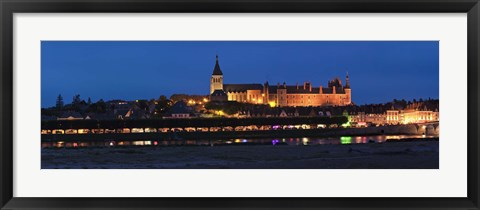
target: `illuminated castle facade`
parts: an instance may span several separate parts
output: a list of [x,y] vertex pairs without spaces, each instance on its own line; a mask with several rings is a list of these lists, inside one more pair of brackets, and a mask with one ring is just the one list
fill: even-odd
[[422,107],[422,103],[415,103],[408,105],[404,110],[395,109],[392,105],[392,109],[386,111],[386,124],[401,124],[418,123],[422,123],[435,121],[439,121],[439,114],[438,109],[434,110],[436,111],[428,110],[426,106]]
[[219,65],[218,54],[216,57],[216,62],[210,81],[210,99],[213,101],[236,101],[245,103],[262,104],[268,104],[273,107],[296,106],[321,106],[336,105],[341,106],[351,104],[351,91],[348,73],[346,77],[346,84],[343,86],[340,79],[336,78],[328,82],[328,86],[326,87],[320,86],[314,88],[310,82],[304,82],[303,85],[286,85],[286,83],[274,85],[270,85],[268,81],[263,84],[223,84],[223,74]]

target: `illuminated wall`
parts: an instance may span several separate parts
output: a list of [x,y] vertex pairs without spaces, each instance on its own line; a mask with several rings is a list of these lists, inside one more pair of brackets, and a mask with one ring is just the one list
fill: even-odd
[[210,87],[210,94],[211,94],[216,90],[223,90],[223,75],[213,75],[211,76]]
[[228,101],[234,101],[243,102],[247,102],[247,92],[226,92],[228,97]]
[[263,90],[248,90],[241,92],[227,92],[228,100],[231,101],[235,101],[247,103],[260,104],[267,104],[271,106],[314,106],[337,105],[347,105],[351,104],[351,97],[349,89],[345,89],[345,93],[331,93],[327,94],[319,93],[288,93],[287,89],[278,88],[276,94],[269,93],[271,94],[266,95]]
[[438,112],[422,110],[408,109],[406,110],[388,110],[386,116],[387,124],[398,124],[421,123],[428,122],[436,121],[440,120],[438,118],[439,114]]
[[[260,90],[247,90],[247,101],[248,103],[259,104],[264,104],[264,101],[262,95],[262,91]],[[266,102],[265,103],[266,105]]]
[[[262,104],[266,104],[272,107],[279,106],[277,107],[292,106],[308,106],[345,105],[351,104],[351,90],[349,86],[342,86],[340,82],[337,86],[330,87],[331,92],[325,93],[323,91],[323,87],[315,88],[312,87],[311,83],[305,82],[303,86],[297,86],[297,90],[292,91],[292,89],[288,89],[286,84],[280,85],[280,82],[276,88],[276,92],[269,92],[269,88],[273,86],[269,86],[267,81],[264,85],[262,89],[252,89],[242,90],[242,89],[234,91],[223,89],[223,75],[212,75],[210,83],[210,94],[217,90],[224,90],[227,96],[228,101],[236,101],[244,103]],[[337,90],[344,90],[342,91],[337,93]]]
[[349,95],[345,93],[345,94],[340,93],[338,94],[320,94],[322,93],[314,94],[310,93],[306,94],[298,94],[294,93],[292,94],[287,92],[287,100],[286,102],[287,106],[314,106],[337,105],[348,105],[352,102],[349,99]]

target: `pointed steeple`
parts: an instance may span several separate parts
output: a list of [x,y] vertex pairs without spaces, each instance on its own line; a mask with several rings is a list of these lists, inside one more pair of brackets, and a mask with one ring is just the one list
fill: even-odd
[[219,66],[218,55],[217,53],[216,58],[216,62],[212,75],[223,75],[223,74]]
[[346,81],[345,88],[350,88],[350,84],[348,72],[346,72]]

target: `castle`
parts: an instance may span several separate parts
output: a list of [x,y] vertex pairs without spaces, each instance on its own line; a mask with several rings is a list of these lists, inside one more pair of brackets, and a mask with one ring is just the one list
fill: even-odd
[[340,79],[336,78],[328,82],[328,87],[318,86],[314,88],[310,82],[304,82],[303,85],[286,85],[286,83],[274,85],[270,85],[268,81],[263,84],[223,84],[223,74],[219,65],[218,55],[216,55],[216,63],[210,81],[210,101],[236,101],[245,103],[262,104],[267,104],[273,107],[298,106],[339,106],[351,104],[351,91],[348,72],[346,76],[346,84],[343,86]]

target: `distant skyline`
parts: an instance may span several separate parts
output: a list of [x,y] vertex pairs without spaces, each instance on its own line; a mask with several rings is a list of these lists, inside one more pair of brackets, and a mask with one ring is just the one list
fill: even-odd
[[215,63],[215,57],[218,53],[220,66],[224,75],[224,83],[263,83],[267,81],[272,85],[285,82],[292,85],[310,81],[314,87],[326,86],[329,80],[338,77],[345,83],[345,74],[349,73],[352,92],[352,101],[357,104],[383,103],[397,99],[409,100],[423,98],[439,99],[439,46],[437,41],[41,41],[41,104],[43,108],[54,106],[57,96],[61,93],[65,103],[70,103],[75,94],[79,94],[85,101],[89,96],[94,103],[100,99],[108,100],[119,99],[127,100],[146,99],[158,99],[160,95],[182,94],[209,95],[209,82]]

